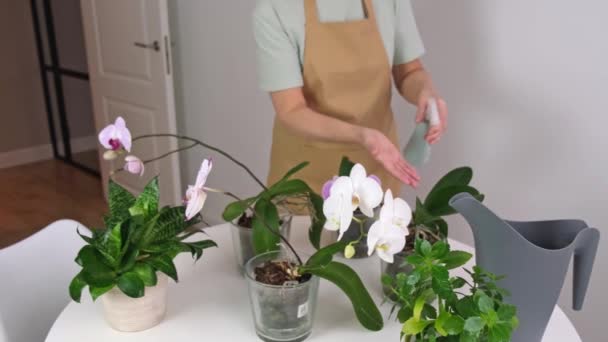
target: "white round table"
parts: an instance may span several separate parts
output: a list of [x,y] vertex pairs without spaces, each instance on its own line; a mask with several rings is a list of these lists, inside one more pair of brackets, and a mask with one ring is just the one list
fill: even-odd
[[[100,302],[92,303],[88,294],[83,294],[83,303],[70,302],[57,319],[47,337],[46,342],[149,341],[255,341],[259,340],[255,333],[251,314],[246,282],[238,271],[234,256],[229,226],[224,224],[207,229],[208,234],[218,243],[219,248],[207,249],[199,262],[194,264],[189,254],[179,255],[176,261],[180,282],[176,284],[170,281],[168,310],[166,318],[160,325],[146,331],[134,333],[123,333],[112,330],[104,321]],[[345,295],[331,283],[321,280],[318,303],[313,331],[308,341],[350,341],[399,341],[401,325],[392,318],[388,319],[391,304],[384,304],[380,308],[385,318],[385,328],[378,332],[367,331],[356,320],[351,304]],[[346,261],[360,276],[377,303],[383,302],[380,280],[380,263],[376,255],[366,259]],[[543,341],[548,342],[581,342],[577,332],[562,310],[556,307]],[[293,222],[291,241],[306,254],[314,251],[306,239],[307,227],[306,218],[296,218]],[[450,241],[452,248],[472,252],[472,248],[455,241]]]

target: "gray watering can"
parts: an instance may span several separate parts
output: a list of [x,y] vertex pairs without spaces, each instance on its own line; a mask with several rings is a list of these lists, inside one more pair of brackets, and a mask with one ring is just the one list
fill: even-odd
[[504,221],[468,193],[462,193],[453,197],[449,204],[467,220],[474,234],[476,261],[477,265],[494,274],[507,276],[498,283],[512,294],[505,300],[517,307],[520,326],[514,333],[511,342],[540,342],[561,292],[570,260],[574,256],[573,310],[581,310],[587,290],[599,242],[599,231],[580,220],[569,220],[526,222]]

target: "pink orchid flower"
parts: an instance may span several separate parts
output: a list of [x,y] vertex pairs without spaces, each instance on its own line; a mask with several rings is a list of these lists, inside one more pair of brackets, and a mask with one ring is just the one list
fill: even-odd
[[205,185],[208,176],[212,168],[212,160],[204,159],[202,163],[196,179],[195,185],[190,185],[187,190],[186,195],[185,201],[187,206],[185,214],[186,216],[186,220],[190,220],[199,213],[202,209],[206,200],[207,196],[205,189]]
[[127,127],[125,121],[122,117],[118,117],[114,123],[107,126],[100,132],[98,137],[100,142],[102,146],[109,150],[116,151],[124,148],[127,152],[131,152],[132,140],[131,133]]
[[133,155],[128,155],[125,159],[125,164],[124,169],[130,173],[135,174],[139,174],[137,175],[142,176],[144,173],[145,168],[144,164],[141,159]]

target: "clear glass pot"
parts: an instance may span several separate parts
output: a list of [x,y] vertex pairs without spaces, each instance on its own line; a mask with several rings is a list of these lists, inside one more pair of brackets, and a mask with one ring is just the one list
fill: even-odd
[[292,261],[283,252],[269,252],[255,257],[248,261],[245,268],[253,317],[256,333],[263,341],[272,342],[288,342],[303,341],[311,334],[316,306],[319,282],[319,278],[314,276],[302,283],[282,286],[264,284],[255,280],[255,269],[266,262],[282,260]]
[[[239,271],[243,274],[245,263],[255,256],[253,244],[253,233],[252,228],[239,226],[235,221],[231,225],[233,246],[237,264]],[[289,240],[291,231],[292,216],[287,215],[281,218],[280,234],[284,237]]]

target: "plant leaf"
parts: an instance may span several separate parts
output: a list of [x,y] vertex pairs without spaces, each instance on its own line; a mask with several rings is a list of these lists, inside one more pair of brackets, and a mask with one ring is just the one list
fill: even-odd
[[95,301],[101,296],[109,291],[117,285],[113,284],[112,284],[105,287],[101,287],[89,286],[89,288],[90,294],[93,300],[94,301]]
[[156,273],[153,267],[148,264],[142,262],[138,262],[133,268],[132,272],[136,273],[143,282],[145,286],[155,286],[157,283],[157,278]]
[[127,272],[119,277],[118,280],[117,285],[122,292],[128,296],[132,298],[140,298],[144,296],[145,292],[145,286],[143,281],[136,272]]
[[310,164],[310,163],[306,161],[297,165],[291,169],[284,175],[280,181],[275,184],[277,184],[288,179],[292,176],[306,167]]
[[464,265],[472,258],[472,254],[462,251],[450,251],[447,255],[440,260],[445,266],[449,270],[454,269],[460,267]]
[[204,241],[190,242],[183,242],[182,245],[189,249],[187,251],[191,252],[191,253],[194,259],[198,261],[201,257],[203,253],[203,250],[212,247],[217,247],[217,245],[214,241],[210,240],[202,240]]
[[469,185],[473,177],[473,170],[469,167],[461,167],[450,171],[439,180],[433,187],[429,193],[426,199],[438,191],[444,188],[451,186],[462,186]]
[[122,256],[122,230],[121,232],[122,223],[119,223],[110,229],[105,230],[101,236],[96,240],[95,246],[101,255],[103,255],[110,265],[115,268],[120,264]]
[[158,177],[154,177],[145,187],[141,194],[137,197],[133,206],[129,208],[129,212],[131,216],[135,216],[142,215],[147,218],[157,214],[158,210],[159,202],[159,190]]
[[468,193],[479,200],[480,194],[478,190],[470,186],[464,185],[455,185],[443,188],[429,195],[424,203],[424,206],[429,213],[434,216],[445,216],[454,214],[456,211],[448,204],[451,198],[460,193]]
[[470,317],[466,319],[464,326],[464,330],[468,332],[473,334],[477,334],[479,332],[485,327],[485,323],[482,319],[481,317],[475,316],[474,317]]
[[344,264],[332,261],[323,267],[307,268],[306,272],[316,275],[333,283],[343,291],[351,301],[356,316],[361,324],[366,328],[373,331],[378,331],[382,329],[383,325],[383,319],[381,314],[366,288],[355,271],[348,266]]
[[308,267],[324,267],[332,261],[335,254],[343,251],[347,244],[346,242],[337,242],[327,246],[319,250],[309,258],[305,265]]
[[253,197],[228,204],[224,211],[222,215],[223,219],[227,222],[231,222],[241,216],[258,198],[257,196]]
[[177,271],[172,259],[166,255],[159,255],[154,257],[144,260],[144,262],[149,264],[157,270],[165,274],[177,282],[178,278]]
[[288,196],[300,194],[304,194],[310,191],[309,186],[303,181],[299,179],[290,179],[292,180],[287,180],[278,183],[271,187],[268,191],[270,198],[273,198],[277,196]]
[[79,273],[79,274],[74,277],[69,286],[69,293],[71,298],[76,302],[80,303],[82,290],[87,286],[87,284],[83,277],[82,272]]
[[255,212],[252,223],[253,244],[256,255],[259,254],[271,251],[275,251],[279,249],[280,238],[279,235],[279,220],[278,211],[275,204],[274,204],[269,200],[263,198],[258,200],[255,206]]
[[407,335],[416,335],[422,332],[425,328],[431,324],[432,324],[432,321],[422,320],[417,320],[414,318],[410,318],[412,319],[407,320],[404,325],[401,331]]
[[112,284],[116,276],[112,269],[108,265],[103,262],[103,258],[97,250],[92,245],[86,245],[80,250],[76,259],[76,262],[83,267],[82,275],[87,284],[99,287],[104,287]]
[[109,213],[105,219],[105,224],[106,228],[114,227],[117,224],[124,221],[130,217],[129,208],[131,208],[135,203],[136,198],[127,190],[112,180],[110,180],[108,189],[109,205]]
[[149,239],[152,242],[167,240],[173,238],[184,231],[187,228],[200,222],[200,216],[196,216],[187,222],[185,215],[185,209],[182,205],[177,207],[165,207],[162,209],[154,227],[152,227],[151,235]]
[[311,203],[313,212],[310,213],[312,221],[309,231],[309,239],[311,243],[316,250],[320,248],[321,237],[324,225],[325,225],[326,219],[323,212],[323,198],[311,190],[308,195]]
[[344,156],[343,156],[339,167],[339,171],[338,175],[341,176],[349,176],[351,171],[355,164],[356,163],[351,162],[348,157]]

